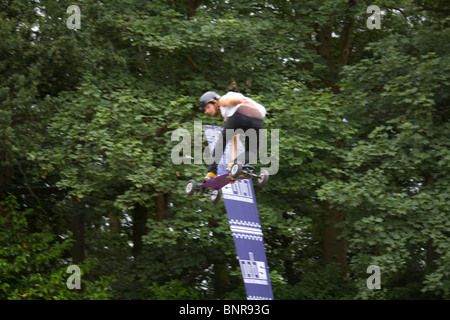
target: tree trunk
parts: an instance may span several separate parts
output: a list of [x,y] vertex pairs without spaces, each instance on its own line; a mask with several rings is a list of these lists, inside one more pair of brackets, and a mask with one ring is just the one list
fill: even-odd
[[[212,283],[213,287],[214,297],[218,299],[222,297],[228,290],[230,285],[229,273],[228,266],[225,255],[221,252],[216,254],[211,260],[214,265],[213,268],[213,272]],[[218,223],[216,219],[211,216],[208,221],[209,230],[213,230],[218,227]],[[224,233],[217,233],[213,232],[213,238],[217,240],[217,242],[222,243],[224,240]]]
[[81,213],[74,215],[71,219],[72,230],[73,238],[75,242],[71,250],[72,259],[74,264],[77,264],[81,262],[85,259],[85,241],[84,218],[84,214],[82,211]]
[[115,235],[118,234],[119,234],[120,228],[120,221],[116,213],[114,212],[110,212],[108,215],[109,220],[110,232],[110,233]]
[[214,265],[213,269],[214,273],[213,281],[214,293],[215,298],[219,299],[220,298],[228,291],[230,283],[229,278],[229,273],[228,266],[226,263],[222,262],[216,262]]
[[321,78],[324,87],[332,87],[334,92],[338,91],[336,84],[337,78],[337,74],[335,61],[334,56],[333,49],[332,28],[329,26],[324,26],[319,30],[317,35],[317,39],[320,44],[316,48],[317,53],[325,60],[327,67],[322,73]]
[[330,208],[330,204],[326,201],[321,205],[324,210],[323,217],[322,233],[323,247],[323,260],[324,264],[337,263],[341,269],[343,275],[347,276],[347,247],[346,240],[342,238],[343,227],[336,227],[336,224],[340,224],[344,222],[344,213],[334,208]]
[[351,38],[353,27],[353,21],[352,15],[351,8],[355,6],[355,2],[354,0],[350,0],[347,5],[349,9],[350,13],[345,19],[343,30],[341,37],[342,39],[341,50],[340,61],[341,65],[346,65],[348,62],[348,57],[350,52]]
[[[11,183],[11,171],[9,167],[0,166],[0,184],[1,190],[5,190]],[[1,203],[3,201],[6,199],[6,195],[4,192],[0,192],[0,213],[0,217],[6,217],[7,213],[2,204]],[[0,163],[6,163],[6,162],[10,157],[7,151],[0,153]]]
[[333,55],[332,32],[332,28],[328,26],[323,26],[319,31],[317,37],[318,42],[321,43],[317,47],[317,51],[320,56],[325,60],[329,71],[333,72],[335,67],[335,65]]
[[201,4],[204,1],[202,0],[188,0],[186,4],[187,18],[190,19],[195,16],[198,8]]
[[426,259],[427,265],[431,268],[433,267],[434,263],[434,262],[439,256],[437,252],[436,253],[437,246],[434,245],[432,239],[429,239],[426,243]]
[[156,203],[156,209],[157,221],[161,221],[165,219],[166,216],[165,216],[164,212],[168,210],[168,203],[169,195],[166,193],[159,192],[157,196]]
[[137,204],[133,212],[133,232],[132,236],[133,244],[133,256],[136,258],[141,252],[143,244],[142,237],[146,234],[147,230],[146,224],[147,222],[147,209],[144,205]]

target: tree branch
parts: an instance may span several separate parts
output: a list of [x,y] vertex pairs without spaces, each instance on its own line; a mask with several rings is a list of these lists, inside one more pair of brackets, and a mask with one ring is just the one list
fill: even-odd
[[40,200],[38,196],[34,193],[30,186],[28,182],[28,179],[26,174],[19,163],[18,162],[17,166],[19,170],[23,176],[23,177],[25,181],[26,186],[31,195],[36,199],[40,209],[46,214],[48,214],[47,213],[42,205]]
[[434,12],[439,13],[450,13],[450,8],[446,9],[440,8],[435,8],[426,6],[419,1],[420,0],[415,0],[414,3],[417,6],[421,8],[421,10]]

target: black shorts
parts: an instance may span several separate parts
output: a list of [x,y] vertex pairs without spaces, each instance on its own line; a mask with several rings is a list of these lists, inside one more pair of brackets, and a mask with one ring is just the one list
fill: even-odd
[[[237,130],[242,129],[245,134],[245,156],[244,163],[250,163],[250,157],[251,153],[256,158],[259,147],[260,130],[263,129],[264,123],[263,119],[253,118],[242,114],[237,111],[237,112],[228,118],[225,123],[224,128],[218,140],[222,142],[221,148],[214,148],[212,155],[212,161],[208,168],[208,171],[217,174],[217,167],[218,163],[222,157],[224,151],[227,143],[234,135],[227,133],[227,130]],[[251,139],[256,139],[256,143],[252,142]]]

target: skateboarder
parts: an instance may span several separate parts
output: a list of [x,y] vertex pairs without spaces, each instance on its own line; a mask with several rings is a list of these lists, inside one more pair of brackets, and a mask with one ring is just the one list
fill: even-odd
[[[230,91],[222,97],[214,91],[207,91],[199,98],[199,108],[212,116],[222,115],[225,121],[223,131],[219,137],[218,142],[222,141],[222,148],[218,149],[214,148],[212,156],[212,160],[208,168],[208,172],[204,180],[209,181],[217,176],[218,159],[221,159],[227,143],[232,137],[226,134],[227,129],[237,130],[241,128],[244,132],[249,129],[256,129],[256,150],[250,150],[250,145],[249,136],[246,135],[245,152],[245,160],[244,164],[249,164],[250,152],[257,152],[259,148],[259,130],[263,128],[266,109],[260,104],[251,99],[246,97],[240,93]],[[232,162],[229,167],[233,164]]]

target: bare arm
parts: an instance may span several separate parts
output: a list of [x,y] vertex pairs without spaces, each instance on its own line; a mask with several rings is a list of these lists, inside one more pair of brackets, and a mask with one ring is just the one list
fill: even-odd
[[246,100],[244,96],[242,94],[234,92],[230,92],[220,98],[219,101],[219,105],[223,107],[233,107],[244,102]]

